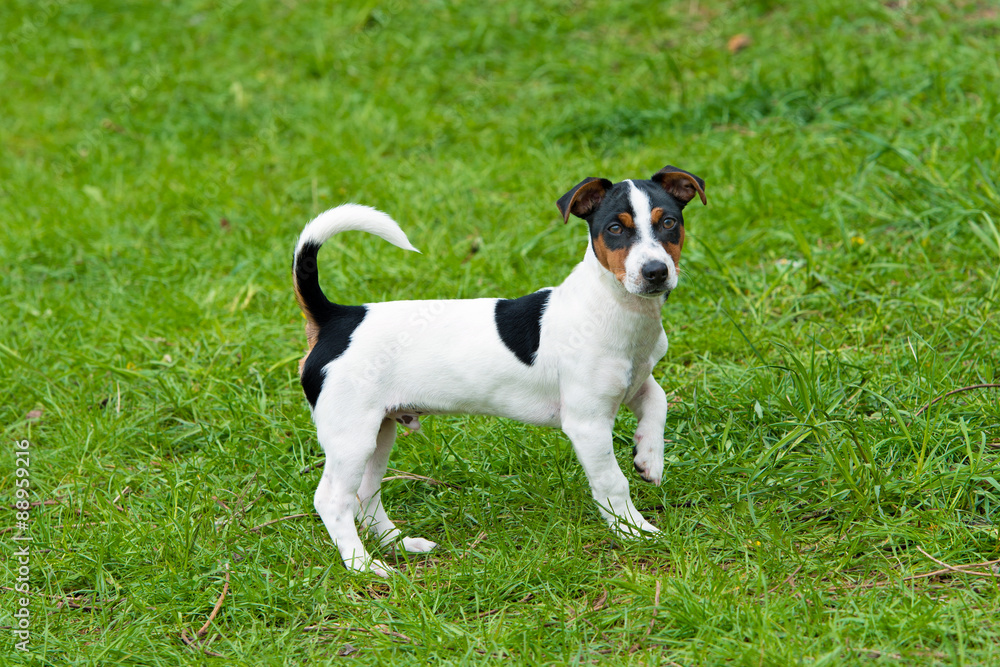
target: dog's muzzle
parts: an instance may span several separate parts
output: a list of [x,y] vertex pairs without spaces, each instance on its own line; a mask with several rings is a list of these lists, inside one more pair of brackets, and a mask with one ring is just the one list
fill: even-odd
[[659,296],[669,292],[667,285],[669,278],[669,268],[663,261],[655,260],[646,263],[641,269],[641,274],[646,284],[641,295],[646,296]]

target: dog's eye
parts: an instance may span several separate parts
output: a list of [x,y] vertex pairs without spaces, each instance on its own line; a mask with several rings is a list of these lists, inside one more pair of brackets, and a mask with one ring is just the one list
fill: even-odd
[[614,235],[620,235],[624,230],[622,225],[616,223],[608,227],[607,231]]
[[677,220],[673,218],[667,218],[662,221],[662,225],[665,230],[670,230],[674,228],[677,224]]

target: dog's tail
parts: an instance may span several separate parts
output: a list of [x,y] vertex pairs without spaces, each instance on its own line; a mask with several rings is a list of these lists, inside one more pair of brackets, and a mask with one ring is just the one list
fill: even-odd
[[295,296],[307,319],[307,335],[311,349],[319,329],[331,316],[334,306],[327,298],[319,286],[316,257],[320,246],[334,235],[343,231],[363,231],[378,236],[399,248],[420,252],[410,244],[405,234],[394,220],[386,214],[373,208],[355,204],[345,204],[322,213],[305,226],[299,238],[295,251],[293,265],[293,280]]

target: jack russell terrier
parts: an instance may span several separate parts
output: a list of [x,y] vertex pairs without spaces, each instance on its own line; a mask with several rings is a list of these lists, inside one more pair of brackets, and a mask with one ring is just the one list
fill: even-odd
[[400,540],[406,552],[423,553],[437,546],[426,539],[402,536],[382,506],[380,488],[399,422],[416,430],[425,414],[470,413],[508,417],[532,424],[559,427],[566,433],[585,471],[600,512],[619,535],[633,537],[658,530],[643,518],[629,496],[629,483],[615,460],[611,432],[620,405],[624,403],[637,417],[633,464],[642,477],[655,485],[661,483],[667,398],[650,373],[668,348],[660,310],[677,283],[684,236],[683,209],[696,195],[707,205],[703,179],[669,165],[647,180],[585,179],[556,201],[565,223],[571,213],[587,221],[591,235],[584,258],[561,284],[515,299],[424,300],[342,305],[329,301],[319,286],[316,256],[321,245],[336,233],[351,230],[369,232],[403,249],[416,250],[390,216],[369,207],[348,203],[320,214],[305,227],[294,250],[293,279],[296,298],[305,315],[309,351],[300,364],[301,381],[326,459],[313,503],[348,569],[388,576],[392,568],[369,554],[358,535],[356,519],[385,545]]

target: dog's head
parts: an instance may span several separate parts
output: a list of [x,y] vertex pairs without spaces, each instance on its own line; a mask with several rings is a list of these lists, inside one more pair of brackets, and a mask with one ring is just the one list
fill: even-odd
[[690,173],[668,165],[647,180],[627,180],[614,184],[605,178],[586,178],[556,201],[565,223],[571,213],[587,221],[590,229],[592,248],[599,263],[612,274],[628,293],[648,297],[662,296],[673,290],[677,284],[680,255],[684,240],[683,209],[696,195],[707,205],[704,180]]

